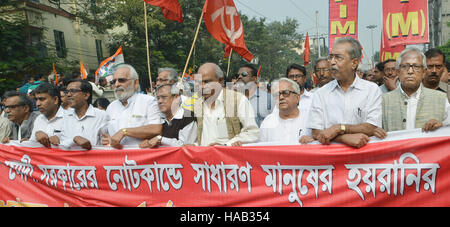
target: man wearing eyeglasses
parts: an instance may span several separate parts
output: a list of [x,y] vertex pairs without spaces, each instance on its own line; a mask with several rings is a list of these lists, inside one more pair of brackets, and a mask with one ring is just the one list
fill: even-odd
[[75,146],[79,146],[84,149],[89,150],[96,145],[101,145],[101,134],[102,130],[106,125],[108,121],[108,117],[105,112],[92,106],[92,95],[93,91],[91,85],[88,81],[79,79],[73,79],[68,82],[65,92],[67,95],[67,100],[71,109],[67,110],[66,113],[63,125],[63,131],[59,137],[61,145],[67,148],[71,148]]
[[328,58],[322,57],[317,60],[314,67],[315,74],[318,80],[318,87],[315,88],[310,91],[312,93],[316,91],[334,79],[331,75],[330,62],[329,64]]
[[26,94],[15,91],[10,91],[4,94],[4,109],[6,113],[9,120],[13,123],[12,128],[10,135],[2,140],[2,143],[8,143],[10,139],[13,140],[17,140],[21,142],[29,139],[31,135],[33,128],[35,119],[40,114],[36,111],[33,111],[34,108],[33,103],[30,99]]
[[427,67],[426,73],[423,79],[423,85],[427,88],[437,90],[442,92],[447,93],[447,83],[441,82],[441,78],[443,75],[446,61],[445,56],[442,51],[436,48],[432,48],[425,52]]
[[381,96],[381,92],[378,86],[374,83],[362,79],[356,75],[356,71],[361,60],[361,47],[359,42],[350,37],[344,37],[336,41],[330,54],[329,59],[331,66],[331,74],[335,79],[313,94],[314,96],[308,122],[308,128],[312,129],[313,138],[324,144],[329,144],[334,141],[346,144],[350,146],[359,148],[365,145],[370,141],[369,137],[374,135],[380,138],[384,138],[387,134],[378,127],[382,127]]
[[383,94],[394,90],[399,86],[400,82],[398,79],[398,73],[396,67],[396,60],[392,59],[389,59],[383,62],[384,67],[383,68],[384,75],[383,78],[384,84],[381,85],[380,88]]
[[179,147],[195,143],[197,139],[197,124],[192,112],[181,107],[181,103],[180,90],[176,84],[165,84],[157,87],[156,92],[159,108],[164,115],[164,119],[162,134],[147,140],[145,140],[138,146],[141,148],[153,148],[161,145],[166,146]]
[[306,110],[298,109],[298,105],[300,100],[300,89],[298,85],[295,81],[286,78],[282,78],[272,83],[272,93],[274,97],[277,97],[276,104],[279,110],[278,112],[274,112],[265,118],[261,125],[260,132],[259,142],[278,142],[285,145],[290,144],[306,143],[312,142],[311,131],[306,128],[307,114]]
[[270,94],[260,89],[257,85],[257,71],[255,67],[251,64],[245,64],[239,68],[239,70],[236,76],[237,79],[236,84],[242,84],[242,87],[236,87],[237,91],[243,93],[249,100],[251,104],[256,115],[255,119],[258,126],[260,126],[265,117],[271,113],[273,108],[275,104]]
[[107,132],[103,133],[102,144],[111,146],[117,149],[123,148],[123,145],[138,145],[146,139],[150,139],[161,134],[162,128],[162,114],[158,108],[156,99],[152,96],[138,93],[139,89],[139,77],[135,69],[131,65],[123,64],[118,66],[113,76],[114,93],[116,98],[108,107],[106,111],[110,118]]
[[422,81],[427,71],[426,57],[418,48],[407,48],[402,52],[397,60],[397,65],[399,72],[399,77],[401,84],[397,89],[384,95],[382,103],[383,109],[383,128],[387,131],[408,130],[422,127],[422,131],[432,131],[450,123],[449,114],[450,110],[450,106],[445,93],[427,88],[422,85]]

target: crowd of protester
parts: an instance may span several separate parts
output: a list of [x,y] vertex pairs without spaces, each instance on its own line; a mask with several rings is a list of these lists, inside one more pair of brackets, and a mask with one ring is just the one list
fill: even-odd
[[[82,80],[77,72],[55,83],[53,76],[26,76],[24,84],[14,91],[8,91],[3,94],[1,101],[3,113],[0,118],[0,138],[2,143],[7,143],[11,140],[38,142],[46,147],[56,146],[71,147],[78,146],[87,150],[100,145],[121,149],[126,145],[137,145],[141,148],[154,148],[160,146],[240,146],[244,144],[262,142],[275,142],[279,144],[308,143],[315,141],[325,144],[336,142],[359,148],[367,144],[372,136],[384,139],[390,131],[407,130],[421,128],[425,133],[450,124],[449,86],[448,63],[440,50],[432,48],[423,53],[415,47],[406,48],[397,59],[378,63],[375,67],[365,72],[360,71],[361,49],[360,43],[347,36],[336,41],[328,57],[318,59],[314,64],[314,77],[309,76],[305,67],[296,63],[287,66],[285,76],[269,84],[259,83],[256,66],[249,64],[242,65],[233,77],[227,79],[218,64],[209,62],[201,65],[194,76],[194,87],[188,86],[174,68],[159,68],[154,90],[146,94],[140,91],[138,74],[131,64],[118,65],[110,83],[101,77],[96,84],[93,77]],[[109,100],[102,96],[106,87],[114,90],[115,100]],[[314,85],[312,78],[318,79]]]

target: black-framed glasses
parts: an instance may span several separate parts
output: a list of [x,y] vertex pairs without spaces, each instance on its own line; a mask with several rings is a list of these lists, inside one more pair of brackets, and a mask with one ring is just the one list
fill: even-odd
[[305,76],[304,74],[290,74],[292,75],[288,75],[288,78],[292,80],[302,77],[306,77]]
[[67,89],[63,91],[65,92],[63,93],[67,94],[71,93],[72,94],[83,91],[80,89]]
[[128,81],[128,80],[132,80],[131,79],[125,78],[117,78],[119,79],[114,79],[110,82],[112,82],[112,84],[114,84],[118,81],[120,83],[124,83]]
[[285,90],[278,92],[278,97],[282,96],[286,98],[290,97],[291,94],[297,94],[296,92],[289,90]]
[[405,71],[409,71],[410,68],[414,68],[412,69],[416,72],[419,72],[422,68],[423,70],[423,65],[413,64],[402,64],[399,66],[401,70]]
[[14,109],[21,106],[25,106],[25,104],[17,104],[15,105],[10,105],[6,106],[5,104],[4,108],[5,110],[8,109]]

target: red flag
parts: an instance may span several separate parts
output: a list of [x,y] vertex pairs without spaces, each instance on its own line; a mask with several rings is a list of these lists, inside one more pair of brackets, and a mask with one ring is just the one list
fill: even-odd
[[87,73],[88,75],[87,71],[84,66],[82,62],[80,60],[80,72],[83,80],[87,79]]
[[181,23],[183,22],[183,19],[182,10],[178,1],[176,0],[143,0],[147,3],[151,5],[160,7],[165,18],[171,20]]
[[308,31],[306,35],[306,39],[305,41],[303,54],[302,54],[304,62],[304,66],[306,67],[309,63],[310,46],[309,41],[309,36]]
[[244,39],[244,30],[243,25],[237,10],[233,1],[231,0],[206,0],[203,10],[204,14],[204,20],[207,28],[210,34],[217,40],[222,43],[226,45],[225,52],[225,57],[229,57],[229,53],[231,52],[231,48],[237,53],[245,59],[250,62],[254,57],[247,48]]

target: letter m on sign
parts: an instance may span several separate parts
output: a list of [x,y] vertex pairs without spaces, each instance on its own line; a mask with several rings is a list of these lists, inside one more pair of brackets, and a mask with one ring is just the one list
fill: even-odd
[[[332,21],[331,24],[331,34],[334,35],[342,35],[346,34],[350,35],[354,35],[356,30],[355,27],[355,21],[346,21],[343,27],[341,21]],[[338,32],[339,29],[339,34]]]
[[392,35],[393,37],[397,37],[399,36],[399,32],[400,30],[402,36],[407,36],[410,34],[410,30],[412,35],[419,35],[419,16],[418,12],[408,12],[407,15],[406,20],[404,19],[403,14],[404,13],[396,13],[392,14]]
[[392,47],[402,45],[412,45],[416,44],[429,43],[429,34],[428,11],[428,0],[382,0],[383,16],[383,35],[387,37],[385,46]]

